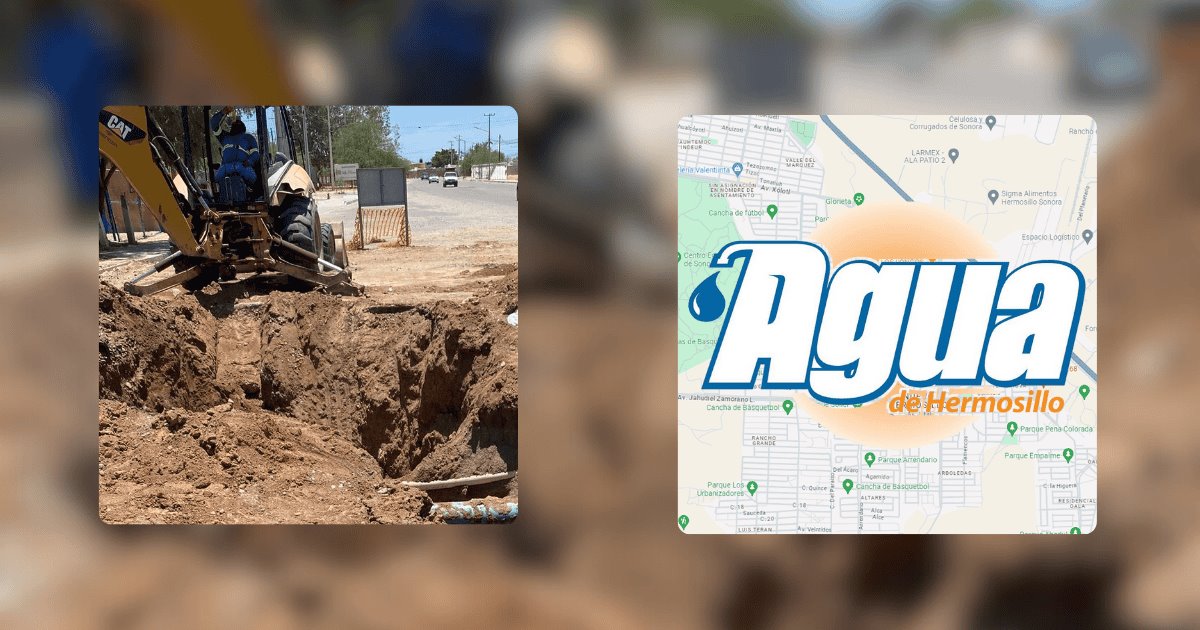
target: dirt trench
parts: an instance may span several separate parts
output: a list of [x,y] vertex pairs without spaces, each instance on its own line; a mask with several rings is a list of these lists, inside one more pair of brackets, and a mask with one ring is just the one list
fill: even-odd
[[435,501],[516,502],[516,479],[467,489],[420,491],[400,485],[399,480],[430,481],[517,470],[517,332],[503,317],[516,307],[516,272],[497,282],[496,298],[470,304],[438,302],[427,305],[386,304],[370,298],[337,297],[311,292],[277,292],[254,296],[231,295],[215,284],[204,292],[167,299],[134,297],[106,283],[99,288],[100,512],[105,522],[428,522],[438,519],[430,510]]

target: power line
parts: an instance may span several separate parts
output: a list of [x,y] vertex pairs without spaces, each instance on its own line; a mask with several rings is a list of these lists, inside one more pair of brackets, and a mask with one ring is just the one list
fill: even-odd
[[[466,127],[475,125],[473,123],[433,123],[422,125],[395,125],[396,127],[404,129],[424,129]],[[514,123],[519,121],[515,117],[508,119],[502,119],[494,121],[497,125]],[[496,114],[489,114],[490,117]]]

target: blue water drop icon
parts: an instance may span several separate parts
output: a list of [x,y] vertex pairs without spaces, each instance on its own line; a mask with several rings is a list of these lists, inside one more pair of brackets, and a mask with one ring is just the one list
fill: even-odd
[[719,272],[715,272],[697,286],[691,294],[689,302],[689,311],[694,318],[703,322],[710,322],[720,317],[726,306],[726,299],[717,286],[717,276]]

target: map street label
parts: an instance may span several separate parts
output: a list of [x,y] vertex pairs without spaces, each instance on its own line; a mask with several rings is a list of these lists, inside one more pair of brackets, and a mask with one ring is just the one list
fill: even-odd
[[854,486],[854,482],[850,479],[846,479],[841,483],[846,493],[849,494]]
[[1010,421],[1007,425],[1007,429],[1011,436],[1015,437],[1015,433],[1018,428],[1018,424],[1014,421]]
[[860,206],[864,203],[865,199],[865,195],[863,193],[859,192],[854,194],[853,199],[855,204]]
[[1091,389],[1088,385],[1084,384],[1079,387],[1078,390],[1083,399],[1087,400],[1086,399],[1090,393]]
[[1086,244],[1090,244],[1090,242],[1094,236],[1094,232],[1089,229],[1085,229],[1082,233],[1082,237]]
[[746,487],[751,496],[754,496],[759,486],[756,481],[751,480],[747,483]]
[[999,192],[993,189],[988,192],[988,198],[994,206],[994,203],[998,200],[999,196]]
[[678,523],[682,530],[686,530],[687,527],[690,521],[689,517],[685,514],[678,516]]
[[952,163],[956,162],[960,154],[958,148],[951,148],[948,153],[948,155]]
[[1074,456],[1074,451],[1070,448],[1065,448],[1063,451],[1063,456],[1067,463],[1071,463],[1070,462]]
[[985,124],[988,126],[989,130],[993,129],[997,121],[996,117],[993,115],[988,115],[985,120]]
[[774,204],[767,205],[766,211],[770,218],[773,220],[778,212],[778,206]]
[[786,414],[790,414],[794,406],[793,400],[783,400],[782,407]]
[[732,164],[732,170],[736,177],[740,178],[740,176],[743,171],[743,164],[740,162],[736,162]]

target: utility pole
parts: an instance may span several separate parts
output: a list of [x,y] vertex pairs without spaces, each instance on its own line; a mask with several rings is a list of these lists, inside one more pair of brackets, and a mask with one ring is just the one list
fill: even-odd
[[461,154],[464,152],[463,139],[460,133],[456,137],[459,154]]
[[492,113],[487,114],[483,114],[488,118],[488,150],[490,153],[492,144],[491,137],[491,127],[492,117],[496,114]]
[[303,147],[305,158],[305,164],[306,172],[311,176],[313,172],[312,168],[307,129],[307,116],[306,114],[307,106],[301,106],[300,108],[302,115],[302,125]]
[[331,190],[335,187],[334,165],[332,143],[331,110],[331,106],[327,106],[327,129],[328,133],[329,165],[331,184]]

